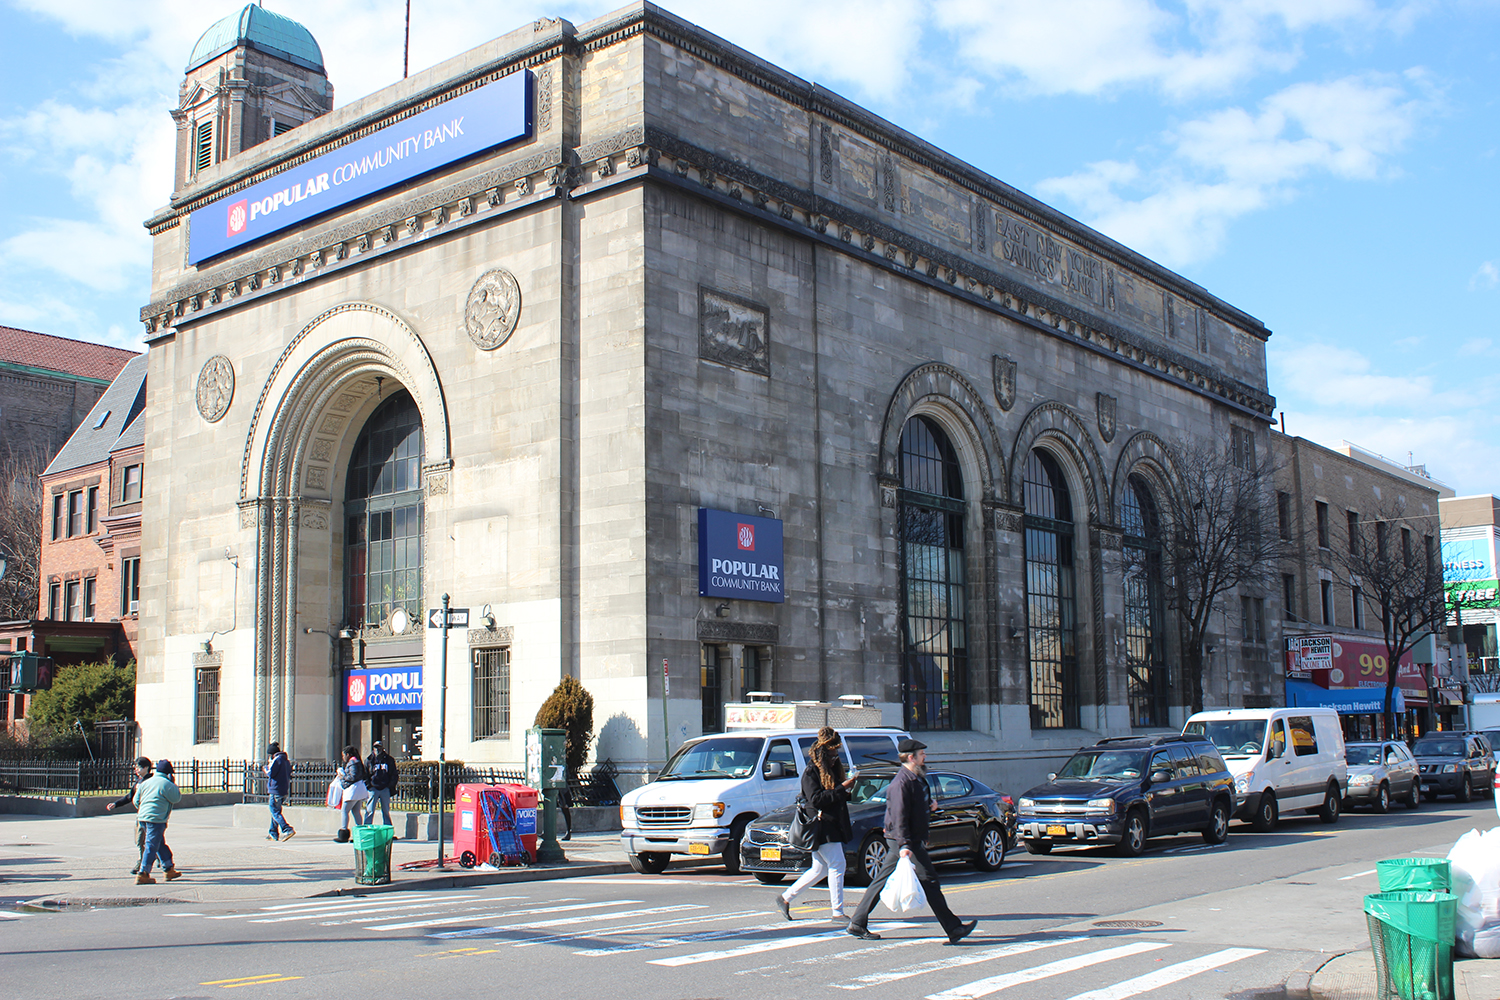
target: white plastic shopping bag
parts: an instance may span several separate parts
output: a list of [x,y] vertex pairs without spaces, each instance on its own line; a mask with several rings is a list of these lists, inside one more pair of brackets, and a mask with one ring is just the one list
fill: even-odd
[[358,781],[343,790],[343,800],[349,802],[362,802],[367,800],[371,797],[367,786],[364,781]]
[[925,893],[918,878],[914,864],[909,856],[903,856],[889,878],[881,893],[880,900],[887,908],[897,913],[907,913],[926,907]]
[[326,801],[328,807],[337,809],[341,807],[343,790],[339,778],[335,776],[330,783],[327,794]]
[[1451,892],[1458,897],[1456,908],[1456,952],[1463,957],[1500,958],[1500,827],[1483,832],[1472,830],[1460,837],[1447,856],[1451,866]]

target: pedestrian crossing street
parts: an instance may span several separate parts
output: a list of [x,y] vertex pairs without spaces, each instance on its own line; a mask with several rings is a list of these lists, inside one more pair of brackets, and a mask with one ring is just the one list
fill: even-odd
[[[874,920],[870,927],[886,939],[876,942],[859,941],[819,918],[787,922],[760,909],[685,902],[650,905],[635,898],[534,898],[521,892],[489,896],[452,892],[308,900],[228,913],[167,912],[164,917],[271,926],[286,932],[299,925],[335,928],[363,935],[421,935],[434,947],[418,953],[422,961],[484,960],[523,949],[552,948],[575,961],[638,961],[645,967],[712,971],[720,975],[766,976],[794,972],[809,986],[822,974],[826,989],[853,992],[898,984],[901,994],[935,1000],[976,1000],[1039,982],[1045,996],[1059,1000],[1128,1000],[1264,953],[1263,949],[1233,947],[1220,949],[1114,933],[1043,934],[986,945],[985,936],[1001,933],[992,922],[959,948],[939,947],[943,936],[931,920]],[[1193,989],[1193,996],[1223,996]]]

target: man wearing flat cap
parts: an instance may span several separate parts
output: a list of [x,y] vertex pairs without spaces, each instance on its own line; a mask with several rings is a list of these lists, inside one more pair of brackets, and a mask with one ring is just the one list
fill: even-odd
[[963,921],[950,910],[945,901],[926,845],[932,801],[926,777],[926,745],[908,737],[897,745],[902,765],[888,788],[884,827],[887,850],[882,865],[866,890],[849,923],[847,933],[863,940],[879,940],[879,935],[869,931],[867,925],[869,914],[878,901],[883,887],[903,856],[912,860],[929,905],[948,938],[948,944],[956,944],[975,930],[977,921]]

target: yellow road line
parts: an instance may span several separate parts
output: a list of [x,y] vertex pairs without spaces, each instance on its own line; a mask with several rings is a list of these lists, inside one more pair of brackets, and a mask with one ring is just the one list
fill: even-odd
[[280,974],[273,973],[235,979],[199,983],[204,986],[213,985],[223,988],[233,988],[241,986],[256,985],[301,979],[301,976],[284,976]]

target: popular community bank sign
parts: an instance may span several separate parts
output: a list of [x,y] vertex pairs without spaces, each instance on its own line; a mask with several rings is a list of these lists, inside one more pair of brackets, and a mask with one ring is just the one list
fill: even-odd
[[782,603],[784,599],[783,521],[705,508],[699,508],[699,556],[700,596]]
[[347,672],[345,678],[346,710],[352,712],[422,710],[422,668],[420,664],[408,666],[354,669]]
[[190,216],[188,260],[191,265],[236,249],[301,222],[472,155],[531,136],[533,124],[531,72],[522,70],[380,129],[367,136],[193,211]]

